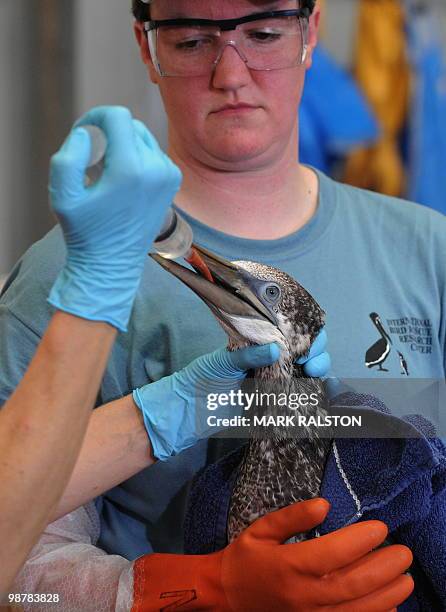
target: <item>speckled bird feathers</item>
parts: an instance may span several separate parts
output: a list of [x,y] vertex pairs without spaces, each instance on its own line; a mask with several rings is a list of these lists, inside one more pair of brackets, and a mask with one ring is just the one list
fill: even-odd
[[[228,541],[231,541],[259,517],[297,501],[313,498],[319,494],[322,477],[331,442],[318,436],[316,428],[306,432],[306,437],[295,437],[281,428],[277,428],[264,437],[253,431],[242,462],[239,467],[230,503],[227,528]],[[258,280],[273,282],[281,288],[280,300],[273,307],[278,323],[275,330],[273,324],[259,326],[254,329],[252,323],[248,328],[238,321],[233,322],[238,331],[238,335],[227,329],[230,351],[254,343],[279,342],[282,349],[280,361],[272,366],[256,370],[254,374],[257,388],[264,392],[305,393],[316,393],[319,399],[317,406],[300,408],[301,413],[316,415],[326,414],[326,401],[321,380],[303,377],[303,368],[294,364],[295,360],[306,354],[325,321],[325,313],[313,297],[294,279],[284,272],[267,265],[245,261],[236,261],[236,265]],[[296,542],[306,536],[296,535]],[[269,407],[272,414],[276,407]]]

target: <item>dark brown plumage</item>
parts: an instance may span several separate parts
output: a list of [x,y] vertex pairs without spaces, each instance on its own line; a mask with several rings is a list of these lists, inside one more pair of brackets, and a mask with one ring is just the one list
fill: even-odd
[[[239,468],[230,504],[227,529],[228,541],[233,539],[259,517],[295,502],[315,497],[319,494],[322,476],[330,446],[330,440],[318,436],[315,428],[308,428],[304,437],[298,432],[287,427],[269,427],[264,430],[254,428],[242,462]],[[290,410],[288,406],[273,406],[256,408],[255,414],[278,415],[325,415],[326,411],[324,390],[320,380],[304,377],[302,367],[295,364],[295,360],[307,353],[312,342],[324,323],[324,312],[310,294],[290,276],[272,267],[251,262],[233,262],[261,282],[272,283],[280,288],[280,297],[271,305],[278,320],[277,331],[282,335],[277,338],[271,324],[248,330],[241,320],[232,322],[240,334],[235,334],[228,327],[229,347],[232,351],[248,344],[276,341],[280,343],[282,351],[279,363],[254,371],[255,388],[264,393],[285,394],[289,397],[295,394],[317,395],[319,404]],[[297,536],[296,541],[305,537]]]
[[[235,350],[249,345],[276,342],[281,348],[280,360],[271,366],[258,369],[253,374],[253,381],[244,383],[253,392],[252,383],[260,393],[286,394],[288,398],[292,394],[315,394],[317,401],[314,405],[298,406],[291,410],[289,405],[281,406],[274,404],[257,406],[251,410],[251,415],[265,416],[289,415],[322,416],[326,414],[326,400],[322,383],[319,379],[305,377],[302,368],[294,362],[308,353],[312,343],[323,326],[325,313],[311,295],[298,283],[286,273],[267,265],[246,261],[229,262],[203,249],[197,248],[214,278],[214,284],[173,262],[168,262],[155,255],[157,261],[191,288],[204,300],[228,335],[228,349]],[[227,535],[230,542],[257,518],[289,504],[318,496],[326,461],[331,445],[330,439],[320,437],[316,426],[290,428],[280,424],[266,428],[251,427],[249,443],[238,470],[229,510]],[[297,536],[296,541],[305,537]]]

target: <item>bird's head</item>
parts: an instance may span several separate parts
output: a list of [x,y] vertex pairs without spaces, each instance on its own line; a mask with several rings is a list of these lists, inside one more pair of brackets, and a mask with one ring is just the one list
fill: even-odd
[[249,261],[240,261],[230,262],[200,247],[195,247],[212,276],[213,282],[206,280],[198,267],[196,273],[176,263],[157,255],[151,255],[158,263],[192,289],[208,306],[229,336],[229,348],[238,348],[248,345],[275,342],[280,345],[283,357],[291,362],[307,353],[312,343],[324,324],[325,313],[311,295],[289,275],[273,267]]
[[369,315],[371,319],[375,324],[381,323],[381,322],[380,318],[378,314],[374,312],[373,312]]

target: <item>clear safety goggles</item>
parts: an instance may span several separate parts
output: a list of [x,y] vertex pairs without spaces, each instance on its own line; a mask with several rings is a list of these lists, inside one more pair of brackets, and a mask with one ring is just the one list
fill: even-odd
[[147,33],[152,60],[160,76],[178,76],[187,77],[207,75],[213,72],[227,46],[233,47],[248,67],[253,70],[263,71],[289,68],[301,65],[305,60],[308,41],[308,28],[310,12],[308,8],[266,12],[248,15],[237,19],[215,20],[192,18],[183,18],[144,22],[144,28]]

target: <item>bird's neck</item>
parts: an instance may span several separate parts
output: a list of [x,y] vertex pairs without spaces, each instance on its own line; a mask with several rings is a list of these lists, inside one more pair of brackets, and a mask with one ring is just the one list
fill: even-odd
[[391,344],[392,344],[392,340],[391,339],[380,322],[379,324],[378,322],[377,327],[383,338],[389,342]]
[[[318,417],[326,415],[327,411],[327,402],[323,384],[320,379],[306,377],[302,366],[295,364],[298,356],[292,355],[287,346],[282,346],[279,360],[272,365],[250,371],[243,385],[245,393],[255,393],[255,399],[250,410],[251,416],[294,416],[295,424],[301,415],[306,418],[311,416]],[[267,438],[271,440],[274,446],[274,440],[290,439],[294,443],[289,446],[294,449],[296,437],[311,439],[319,438],[319,431],[317,425],[302,426],[300,430],[290,429],[288,425],[284,426],[271,420],[266,430],[254,426],[251,419],[251,439]],[[231,338],[228,346],[229,350],[235,350],[247,346],[247,342],[240,343]],[[266,401],[261,401],[264,396]]]
[[[271,397],[271,403],[263,402],[253,406],[257,414],[292,416],[299,417],[299,415],[306,417],[310,416],[325,415],[327,410],[326,397],[323,384],[320,379],[310,378],[304,375],[303,367],[293,363],[292,359],[286,360],[281,359],[273,365],[253,370],[251,379],[249,375],[244,388],[250,387],[258,392],[259,398],[262,393]],[[272,428],[273,434],[285,433],[280,426]],[[316,431],[311,432],[307,430],[311,437],[317,437]]]
[[[319,379],[305,378],[301,367],[291,364],[277,364],[254,371],[254,382],[260,391],[268,395],[283,393],[288,396],[288,401],[282,406],[256,406],[251,413],[251,420],[256,413],[272,420],[265,427],[253,426],[251,421],[250,439],[239,467],[228,514],[228,541],[230,542],[253,522],[257,518],[295,502],[319,496],[326,461],[330,451],[331,441],[325,434],[322,439],[317,424],[317,418],[326,414],[325,397],[322,383]],[[313,393],[317,396],[318,404],[307,406],[292,403],[296,396],[303,393],[309,398]],[[295,425],[284,425],[277,422],[277,415],[294,416]],[[300,416],[315,417],[315,425],[296,425]]]
[[[250,439],[239,467],[229,507],[227,532],[229,543],[255,520],[269,512],[296,502],[312,498],[319,494],[326,461],[330,451],[331,441],[327,436],[325,428],[323,439],[317,426],[283,426],[272,419],[272,423],[263,428],[251,426]],[[275,417],[279,414],[294,416],[296,421],[300,416],[317,418],[326,414],[327,406],[322,380],[305,377],[302,366],[294,364],[294,359],[287,350],[282,350],[280,359],[273,365],[253,371],[252,378],[245,382],[252,389],[254,385],[259,391],[277,396],[283,392],[289,399],[280,407],[275,403],[271,406],[256,406],[250,411],[251,417],[258,414]],[[305,405],[301,403],[291,404],[300,393],[309,397],[314,393],[318,400],[316,404]]]

